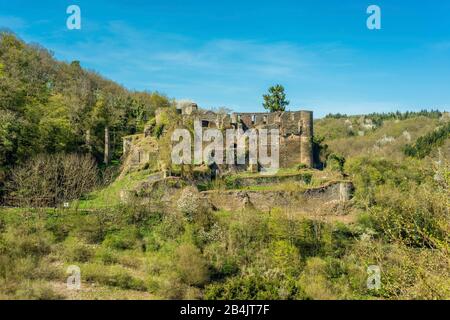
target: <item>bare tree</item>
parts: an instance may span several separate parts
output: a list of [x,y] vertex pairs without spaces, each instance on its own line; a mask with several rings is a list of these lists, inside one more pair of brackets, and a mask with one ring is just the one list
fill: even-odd
[[89,155],[67,154],[55,154],[53,155],[39,155],[29,161],[23,165],[12,170],[11,179],[7,184],[7,189],[11,198],[17,200],[22,205],[34,205],[38,206],[47,205],[52,205],[79,198],[84,194],[90,191],[97,185],[98,177],[98,173],[97,166],[94,159]]

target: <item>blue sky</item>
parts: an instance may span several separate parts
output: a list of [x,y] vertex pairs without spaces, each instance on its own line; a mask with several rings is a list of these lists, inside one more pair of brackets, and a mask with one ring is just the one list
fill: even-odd
[[[65,61],[80,60],[82,65],[124,85],[129,89],[159,91],[178,99],[190,99],[207,108],[225,106],[238,111],[262,111],[261,97],[270,85],[280,83],[285,86],[291,110],[306,108],[313,110],[318,118],[330,112],[356,114],[378,111],[417,110],[424,108],[450,109],[450,1],[434,0],[425,1],[377,0],[368,1],[320,0],[303,1],[227,0],[165,0],[129,1],[0,0],[0,26],[11,29],[27,42],[37,42],[54,52],[56,57]],[[382,30],[368,30],[366,26],[366,8],[373,3],[380,6],[382,14]],[[82,30],[68,30],[66,26],[66,9],[71,3],[81,7]]]

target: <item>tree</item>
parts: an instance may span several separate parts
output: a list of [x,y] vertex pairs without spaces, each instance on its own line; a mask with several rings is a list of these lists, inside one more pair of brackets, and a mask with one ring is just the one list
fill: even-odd
[[278,84],[269,88],[269,93],[263,96],[264,101],[262,106],[266,109],[270,110],[270,112],[285,111],[285,106],[289,105],[289,101],[286,100],[286,96],[284,90],[284,86]]
[[79,61],[61,62],[54,59],[52,53],[37,45],[29,45],[11,33],[0,30],[0,171],[7,173],[12,167],[22,164],[32,156],[42,153],[90,153],[98,160],[106,163],[121,157],[121,137],[142,131],[149,119],[153,117],[157,109],[171,106],[173,101],[161,93],[130,91],[118,84],[101,76],[95,72],[83,69]]
[[11,174],[11,179],[7,183],[7,191],[9,191],[9,195],[23,203],[20,205],[29,205],[33,204],[40,205],[57,204],[62,202],[80,198],[84,194],[88,193],[97,185],[98,179],[98,172],[95,160],[89,155],[58,153],[60,154],[43,154],[35,156],[23,164],[12,169]]
[[104,129],[104,163],[109,165],[110,157],[110,129],[119,123],[122,115],[122,111],[120,107],[121,103],[120,97],[107,93],[106,95],[102,92],[98,92],[97,99],[96,103],[94,107],[94,116],[97,121]]

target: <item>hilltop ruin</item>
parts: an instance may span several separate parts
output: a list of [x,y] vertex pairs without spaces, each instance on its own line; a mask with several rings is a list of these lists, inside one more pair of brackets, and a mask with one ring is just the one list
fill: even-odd
[[[192,121],[199,121],[202,128],[216,128],[220,130],[224,130],[229,128],[242,129],[244,132],[251,129],[261,130],[262,129],[279,129],[279,162],[280,168],[288,168],[299,165],[306,167],[313,167],[313,115],[312,111],[294,111],[251,113],[224,113],[201,109],[194,103],[177,106],[176,113],[178,119],[170,119],[173,121],[179,121],[178,125],[183,126],[194,123]],[[147,127],[144,131],[143,135],[128,136],[124,138],[123,149],[126,156],[129,160],[129,165],[134,166],[142,165],[152,160],[152,158],[158,158],[159,151],[157,139],[152,136],[152,128]],[[158,109],[155,114],[155,121],[154,126],[160,126],[164,121],[164,109]],[[258,171],[258,166],[247,164],[243,166],[240,166],[239,170],[245,169],[254,172]],[[226,170],[226,166],[221,168],[221,170]]]

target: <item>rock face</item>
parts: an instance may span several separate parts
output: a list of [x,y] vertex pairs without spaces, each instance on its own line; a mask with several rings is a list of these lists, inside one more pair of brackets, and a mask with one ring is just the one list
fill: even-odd
[[311,212],[321,206],[328,204],[328,206],[345,203],[351,199],[353,190],[352,182],[342,181],[327,184],[318,188],[309,189],[305,191],[264,191],[242,190],[212,191],[206,191],[201,193],[203,197],[209,201],[214,208],[232,211],[240,210],[250,207],[262,211],[269,211],[274,208],[286,208],[298,211]]

